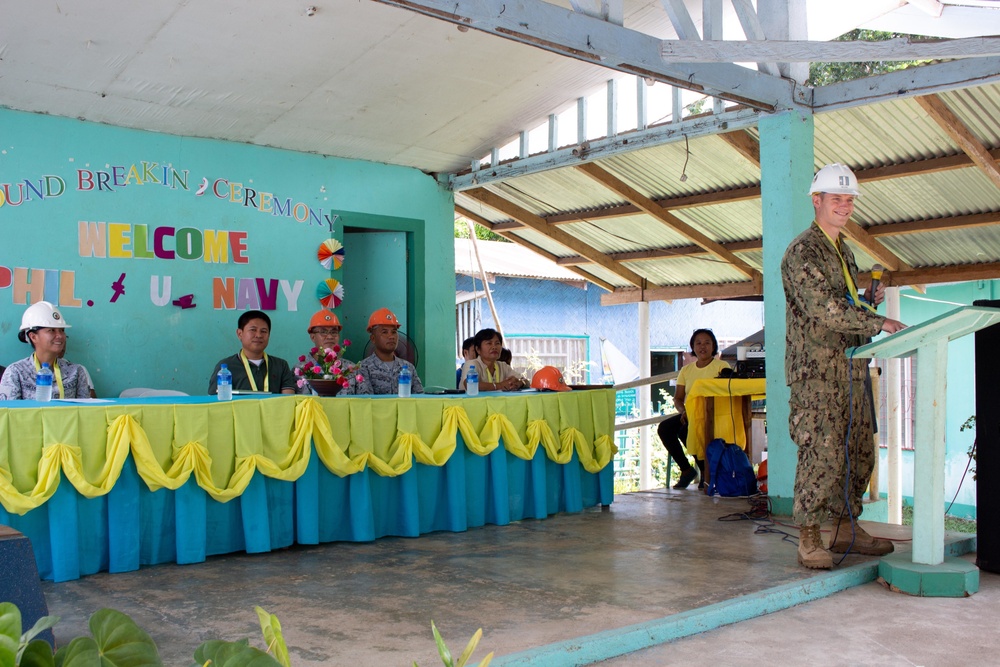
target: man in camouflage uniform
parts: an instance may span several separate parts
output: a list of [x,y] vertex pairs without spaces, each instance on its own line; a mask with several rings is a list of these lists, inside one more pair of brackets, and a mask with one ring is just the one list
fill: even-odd
[[[883,317],[862,302],[857,291],[857,267],[852,252],[843,241],[841,231],[853,213],[855,197],[860,196],[855,175],[845,166],[833,163],[818,171],[811,189],[816,221],[790,244],[782,259],[782,279],[787,301],[786,318],[786,381],[791,389],[789,431],[799,450],[794,492],[794,519],[801,529],[797,561],[803,566],[818,569],[832,569],[832,557],[822,544],[819,527],[832,512],[834,523],[830,551],[883,555],[893,550],[892,543],[871,536],[850,519],[860,516],[863,495],[874,466],[873,429],[870,406],[864,380],[868,373],[867,359],[849,360],[845,349],[863,344],[881,331],[893,333],[903,328],[902,323]],[[881,284],[876,291],[876,304],[885,297]],[[849,507],[845,507],[845,477],[849,477],[846,493]],[[849,464],[844,460],[847,434]]]

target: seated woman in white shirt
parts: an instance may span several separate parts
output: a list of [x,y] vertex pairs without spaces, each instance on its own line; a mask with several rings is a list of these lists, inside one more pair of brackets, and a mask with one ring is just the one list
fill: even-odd
[[466,386],[466,378],[471,363],[475,365],[479,376],[479,385],[480,391],[515,391],[525,388],[529,384],[514,372],[510,365],[499,360],[503,346],[502,335],[494,329],[487,328],[479,331],[474,338],[474,347],[477,357],[464,365],[458,389],[464,390]]

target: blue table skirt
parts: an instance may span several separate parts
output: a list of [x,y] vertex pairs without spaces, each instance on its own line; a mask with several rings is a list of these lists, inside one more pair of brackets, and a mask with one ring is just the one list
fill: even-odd
[[0,522],[22,532],[31,540],[41,577],[59,582],[102,571],[122,572],[135,570],[144,565],[174,562],[182,564],[203,562],[208,556],[237,552],[260,553],[297,544],[314,544],[341,541],[370,541],[385,536],[413,537],[436,531],[458,532],[488,524],[503,525],[522,519],[543,519],[550,515],[613,502],[613,466],[609,463],[599,474],[586,473],[574,455],[568,465],[555,464],[540,447],[531,462],[512,456],[501,446],[483,458],[468,451],[460,437],[455,453],[442,468],[415,463],[410,471],[398,477],[382,477],[368,470],[341,479],[328,471],[314,453],[305,474],[294,482],[274,480],[257,473],[243,495],[226,503],[215,502],[192,479],[176,491],[162,489],[151,493],[138,476],[131,458],[126,463],[119,481],[107,496],[85,499],[64,479],[48,503],[21,516],[0,509]]

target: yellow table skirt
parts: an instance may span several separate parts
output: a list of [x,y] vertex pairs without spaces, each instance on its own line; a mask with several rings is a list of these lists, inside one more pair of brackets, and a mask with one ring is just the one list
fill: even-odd
[[585,471],[598,472],[608,464],[617,449],[613,443],[614,391],[610,389],[559,393],[487,394],[477,397],[351,398],[279,397],[221,402],[203,397],[180,399],[151,399],[95,404],[56,404],[48,408],[0,403],[0,502],[8,512],[21,515],[49,501],[63,476],[87,499],[105,495],[113,488],[130,454],[140,477],[150,490],[181,488],[190,477],[212,498],[223,503],[242,494],[256,471],[275,480],[294,481],[306,471],[313,449],[325,468],[341,478],[369,469],[390,478],[407,472],[415,461],[440,467],[454,454],[458,434],[471,452],[485,457],[502,443],[509,454],[530,461],[541,446],[549,460],[566,464],[575,452]]
[[[708,441],[707,414],[707,399],[713,399],[714,415],[713,423],[715,437],[724,439],[728,442],[738,444],[746,450],[746,428],[742,412],[742,398],[748,396],[753,400],[764,398],[766,391],[766,379],[701,379],[694,382],[685,396],[685,407],[688,417],[688,435],[686,445],[687,453],[703,460]],[[740,397],[739,402],[730,399]]]

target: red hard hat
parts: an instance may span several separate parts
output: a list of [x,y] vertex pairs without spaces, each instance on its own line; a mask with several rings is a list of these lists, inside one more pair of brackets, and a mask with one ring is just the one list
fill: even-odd
[[368,322],[367,331],[371,332],[372,328],[376,326],[390,326],[399,329],[401,325],[395,315],[388,308],[380,308],[371,314]]
[[538,390],[565,391],[570,391],[571,389],[566,383],[562,373],[559,369],[553,366],[544,366],[533,374],[531,383],[531,387]]
[[336,315],[328,310],[324,309],[315,313],[311,318],[307,329],[307,333],[311,333],[314,327],[336,327],[338,330],[343,328]]

